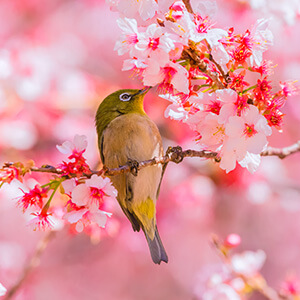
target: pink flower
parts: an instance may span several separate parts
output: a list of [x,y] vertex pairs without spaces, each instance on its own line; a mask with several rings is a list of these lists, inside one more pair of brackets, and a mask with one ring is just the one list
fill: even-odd
[[231,261],[231,266],[234,272],[238,273],[247,277],[251,277],[256,275],[262,267],[266,259],[266,255],[264,251],[263,250],[259,250],[255,252],[251,251],[246,251],[240,254],[236,254],[232,256]]
[[96,204],[99,208],[103,206],[103,204],[107,198],[115,198],[117,195],[117,190],[113,187],[109,178],[103,178],[94,174],[90,179],[87,179],[85,183],[77,185],[74,189],[72,193],[72,202],[79,206],[85,206],[89,207],[93,204]]
[[12,183],[10,182],[15,179],[16,179],[20,181],[21,183],[23,180],[21,175],[21,171],[20,169],[15,167],[16,166],[11,166],[9,167],[5,167],[0,170],[0,182]]
[[266,146],[267,142],[266,136],[271,135],[272,131],[265,118],[258,111],[257,107],[250,105],[249,109],[244,112],[241,117],[235,116],[230,117],[226,126],[225,132],[227,136],[232,139],[239,139],[240,143],[240,149],[242,152],[245,151],[243,158],[246,154],[246,151],[256,154],[260,154],[264,147]]
[[73,205],[71,206],[73,210],[71,210],[64,214],[63,219],[67,221],[71,224],[75,224],[76,231],[78,232],[82,232],[84,228],[91,224],[96,224],[100,227],[104,228],[107,220],[107,216],[111,216],[111,213],[106,212],[99,209],[97,205],[93,204],[89,208],[83,207],[85,206],[79,207]]
[[164,115],[167,119],[169,116],[171,119],[178,120],[185,122],[189,120],[191,114],[195,113],[195,110],[197,110],[196,106],[193,103],[192,105],[189,101],[193,98],[191,97],[185,97],[186,99],[183,98],[179,95],[165,94],[161,94],[160,97],[169,101],[173,103],[166,108]]
[[203,115],[203,119],[197,126],[197,133],[198,131],[201,137],[200,139],[200,143],[210,150],[217,150],[224,142],[226,138],[225,133],[225,129],[224,125],[220,123],[218,119],[218,115],[210,113],[206,114],[201,113],[203,112],[198,112],[197,115]]
[[30,206],[34,206],[38,208],[42,208],[44,203],[43,199],[44,200],[48,196],[47,194],[48,190],[37,185],[35,185],[35,187],[28,192],[21,191],[25,194],[18,200],[18,205],[23,208],[23,212]]
[[147,27],[146,31],[142,34],[140,39],[137,44],[136,47],[140,52],[137,56],[148,57],[151,53],[152,52],[158,49],[160,49],[168,53],[172,50],[175,49],[175,41],[172,37],[171,34],[163,30],[163,27],[161,27],[156,24],[152,24]]
[[[255,163],[256,156],[252,157],[250,154],[259,155],[267,144],[267,136],[271,135],[272,131],[265,118],[258,111],[257,107],[250,105],[249,107],[240,117],[236,116],[229,117],[228,121],[225,125],[225,133],[228,137],[222,148],[220,155],[222,156],[220,167],[228,172],[234,169],[237,161],[242,161],[242,165],[248,167],[249,163],[249,169],[254,171],[257,166],[250,166],[250,164]],[[247,160],[243,159],[247,158]]]
[[27,225],[35,230],[45,230],[52,229],[53,225],[53,221],[51,219],[51,214],[43,210],[39,213],[32,213],[32,215],[37,216],[32,219],[32,221],[31,219]]
[[282,90],[281,92],[284,97],[287,97],[298,94],[299,90],[295,85],[296,81],[287,81],[285,82],[280,82],[279,84]]
[[252,29],[252,37],[253,35],[252,44],[252,54],[250,57],[250,62],[251,66],[256,65],[256,66],[260,66],[262,64],[263,60],[263,52],[265,52],[269,46],[273,44],[273,35],[272,33],[268,28],[269,19],[259,19],[256,23]]
[[176,63],[170,62],[172,61],[167,61],[163,60],[164,63],[161,67],[160,62],[162,62],[155,57],[151,56],[148,62],[148,66],[145,71],[143,75],[143,84],[146,86],[154,86],[159,84],[159,88],[167,93],[174,93],[174,89],[179,92],[181,92],[185,94],[189,94],[189,83],[188,76],[189,78],[188,72],[184,67]]
[[137,23],[135,19],[130,19],[126,18],[122,19],[121,18],[117,20],[117,23],[121,30],[122,30],[122,34],[117,42],[116,42],[114,50],[117,50],[118,54],[118,55],[122,55],[129,51],[131,57],[135,56],[137,44],[138,44],[140,38],[140,34],[138,30]]
[[109,179],[100,177],[94,174],[90,179],[87,179],[85,183],[79,184],[76,186],[74,180],[67,180],[70,182],[64,185],[65,192],[70,195],[71,199],[68,203],[67,208],[68,210],[62,218],[72,224],[75,224],[77,232],[80,232],[87,226],[94,223],[101,227],[105,227],[107,216],[111,216],[111,214],[102,210],[105,204],[105,201],[110,198],[115,199],[117,195],[117,191],[112,185]]
[[57,167],[62,170],[62,176],[67,176],[73,174],[77,174],[75,175],[80,176],[83,174],[90,174],[90,169],[87,163],[85,158],[82,156],[85,151],[87,146],[86,136],[81,135],[83,136],[75,135],[73,143],[69,141],[64,142],[61,146],[57,145],[57,149],[64,154],[69,154],[68,159],[72,161],[66,162],[64,161]]
[[285,280],[281,285],[281,289],[283,294],[287,295],[300,296],[300,283],[299,279],[293,276]]
[[216,98],[220,100],[222,103],[222,107],[220,108],[219,117],[219,121],[222,123],[227,123],[229,118],[232,116],[241,115],[242,112],[249,106],[247,103],[247,99],[240,96],[234,90],[230,89],[225,89],[221,90],[217,90],[216,93]]
[[86,136],[82,135],[75,135],[73,142],[67,141],[65,141],[62,145],[58,145],[56,146],[57,148],[61,153],[66,154],[73,155],[71,154],[76,153],[85,152],[86,146],[87,148],[87,143]]
[[135,58],[129,59],[124,60],[123,65],[122,71],[125,71],[132,70],[138,75],[142,73],[143,69],[144,69],[148,66],[147,65],[144,59],[137,58],[133,57]]
[[186,8],[183,2],[181,1],[175,1],[169,8],[168,14],[167,12],[166,15],[166,19],[169,20],[173,21],[174,20],[176,21],[180,19],[183,15],[186,10]]

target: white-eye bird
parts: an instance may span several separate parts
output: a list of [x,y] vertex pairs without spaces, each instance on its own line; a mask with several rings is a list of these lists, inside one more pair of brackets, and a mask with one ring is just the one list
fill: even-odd
[[[139,162],[163,155],[163,150],[161,137],[158,129],[154,122],[148,117],[144,110],[143,105],[144,96],[149,89],[146,88],[142,90],[132,89],[125,89],[117,91],[106,97],[100,105],[97,111],[96,118],[96,126],[98,137],[98,143],[102,164],[109,168],[118,168],[119,166],[124,165],[129,161],[134,162]],[[117,199],[123,211],[131,223],[134,231],[138,231],[142,229],[147,240],[153,262],[159,264],[163,261],[168,263],[168,258],[165,250],[163,246],[158,232],[156,222],[156,205],[162,173],[162,165],[154,165],[139,170],[137,174],[128,173],[111,176],[111,180],[118,193]]]

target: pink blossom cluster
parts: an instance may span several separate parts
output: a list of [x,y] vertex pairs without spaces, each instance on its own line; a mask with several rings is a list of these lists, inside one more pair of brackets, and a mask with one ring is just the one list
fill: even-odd
[[241,241],[240,235],[234,234],[230,234],[222,244],[216,244],[217,250],[220,251],[223,261],[223,265],[221,270],[212,274],[207,281],[204,289],[195,290],[196,295],[200,293],[200,299],[205,300],[216,300],[220,299],[229,300],[243,300],[248,299],[248,297],[254,290],[262,290],[265,288],[266,284],[264,277],[259,273],[264,264],[267,256],[263,250],[251,251],[245,251],[241,253],[231,254],[230,251],[238,246]]
[[202,286],[197,284],[195,288],[195,296],[202,300],[241,300],[252,299],[251,297],[255,291],[263,295],[269,299],[297,299],[300,295],[300,284],[299,279],[295,276],[288,276],[281,284],[280,288],[276,290],[269,287],[266,280],[260,271],[262,269],[266,260],[266,254],[263,250],[251,251],[246,251],[238,253],[231,253],[232,249],[238,247],[241,242],[240,236],[236,234],[229,234],[223,242],[218,241],[218,237],[214,237],[214,244],[222,259],[222,267],[219,271],[213,272]]
[[[18,200],[17,205],[22,208],[23,212],[30,211],[34,218],[29,221],[29,225],[35,229],[45,230],[46,229],[60,227],[55,223],[66,223],[73,224],[78,233],[91,226],[105,227],[107,217],[112,215],[104,210],[108,199],[115,199],[117,195],[117,191],[112,185],[109,179],[95,174],[91,176],[91,172],[89,167],[83,154],[87,146],[87,141],[85,136],[75,135],[73,142],[67,141],[56,147],[62,153],[68,155],[68,161],[63,161],[58,167],[59,175],[52,178],[48,183],[41,185],[37,183],[27,191],[21,190],[23,194]],[[1,184],[10,183],[14,180],[23,181],[23,176],[30,171],[30,167],[26,169],[20,162],[10,166],[4,166],[0,171],[0,180]],[[53,199],[59,189],[64,203],[53,204]]]
[[130,70],[139,76],[145,86],[157,86],[161,97],[171,102],[164,116],[187,123],[197,135],[196,140],[201,148],[218,152],[221,159],[220,167],[228,172],[235,169],[237,163],[254,173],[260,163],[260,154],[268,144],[268,138],[272,133],[272,128],[281,130],[283,119],[282,108],[288,96],[297,92],[293,82],[282,82],[275,91],[270,78],[274,67],[271,62],[263,59],[263,54],[273,42],[273,36],[268,27],[268,20],[262,19],[258,20],[255,25],[241,34],[235,33],[234,28],[224,29],[215,27],[205,9],[196,6],[195,12],[188,10],[182,1],[171,2],[139,1],[131,7],[128,0],[110,1],[111,6],[119,11],[121,16],[117,21],[122,33],[114,48],[120,56],[126,54],[130,57],[124,60],[123,70]]

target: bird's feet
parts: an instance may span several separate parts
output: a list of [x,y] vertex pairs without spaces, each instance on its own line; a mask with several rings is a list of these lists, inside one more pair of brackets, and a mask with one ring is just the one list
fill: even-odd
[[172,161],[178,164],[178,163],[182,162],[182,161],[184,157],[182,154],[182,148],[179,146],[173,147],[169,146],[166,152],[166,154],[171,160]]
[[127,165],[129,166],[130,170],[131,173],[135,176],[139,175],[138,174],[139,166],[139,162],[135,160],[129,159],[128,160]]

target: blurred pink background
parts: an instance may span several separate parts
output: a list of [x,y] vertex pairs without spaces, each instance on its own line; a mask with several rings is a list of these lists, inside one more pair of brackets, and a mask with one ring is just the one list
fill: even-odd
[[[210,243],[211,234],[215,233],[223,238],[230,233],[238,233],[243,241],[237,251],[262,249],[267,253],[267,259],[262,271],[269,284],[275,288],[290,274],[300,275],[300,154],[295,154],[283,160],[273,157],[264,158],[258,172],[252,176],[248,171],[238,168],[227,175],[212,162],[189,158],[179,165],[169,164],[164,178],[158,203],[158,228],[169,257],[169,263],[158,266],[152,263],[143,234],[133,232],[130,224],[116,203],[111,203],[113,216],[109,221],[106,229],[93,233],[92,238],[85,233],[74,235],[70,233],[67,227],[56,233],[41,258],[40,265],[31,272],[13,299],[50,300],[57,299],[166,300],[200,299],[207,280],[214,271],[221,268],[221,261]],[[94,124],[94,114],[101,100],[111,92],[121,88],[142,88],[141,82],[126,72],[121,72],[122,60],[113,50],[115,42],[120,32],[116,24],[117,14],[110,11],[105,1],[89,0],[23,0],[1,0],[0,5],[0,140],[1,164],[8,161],[27,161],[32,158],[38,165],[44,164],[57,165],[64,158],[54,147],[66,140],[72,140],[75,134],[86,134],[89,143],[86,155],[91,166],[97,168],[99,161]],[[222,28],[234,27],[236,32],[245,30],[261,17],[272,17],[270,28],[274,35],[274,45],[266,54],[276,65],[273,84],[286,80],[296,80],[300,78],[300,40],[299,31],[300,21],[289,1],[281,1],[285,7],[279,12],[267,1],[255,1],[219,0],[217,13],[213,16],[216,26]],[[3,186],[0,191],[0,282],[8,289],[18,280],[26,263],[35,251],[37,243],[47,233],[33,231],[26,226],[29,216],[24,214],[16,206],[16,198],[22,194],[17,184]],[[193,134],[185,124],[165,119],[163,113],[168,103],[157,96],[155,89],[146,95],[145,110],[157,124],[163,137],[165,150],[169,145],[180,145],[185,149],[197,149]],[[275,132],[270,138],[270,146],[283,147],[298,141],[300,135],[300,108],[299,95],[289,99],[283,111],[286,115],[282,133]],[[40,182],[47,182],[47,175],[32,174]],[[264,9],[259,8],[259,2],[265,2]],[[250,299],[263,299],[255,295]],[[290,6],[291,12],[285,10]]]

